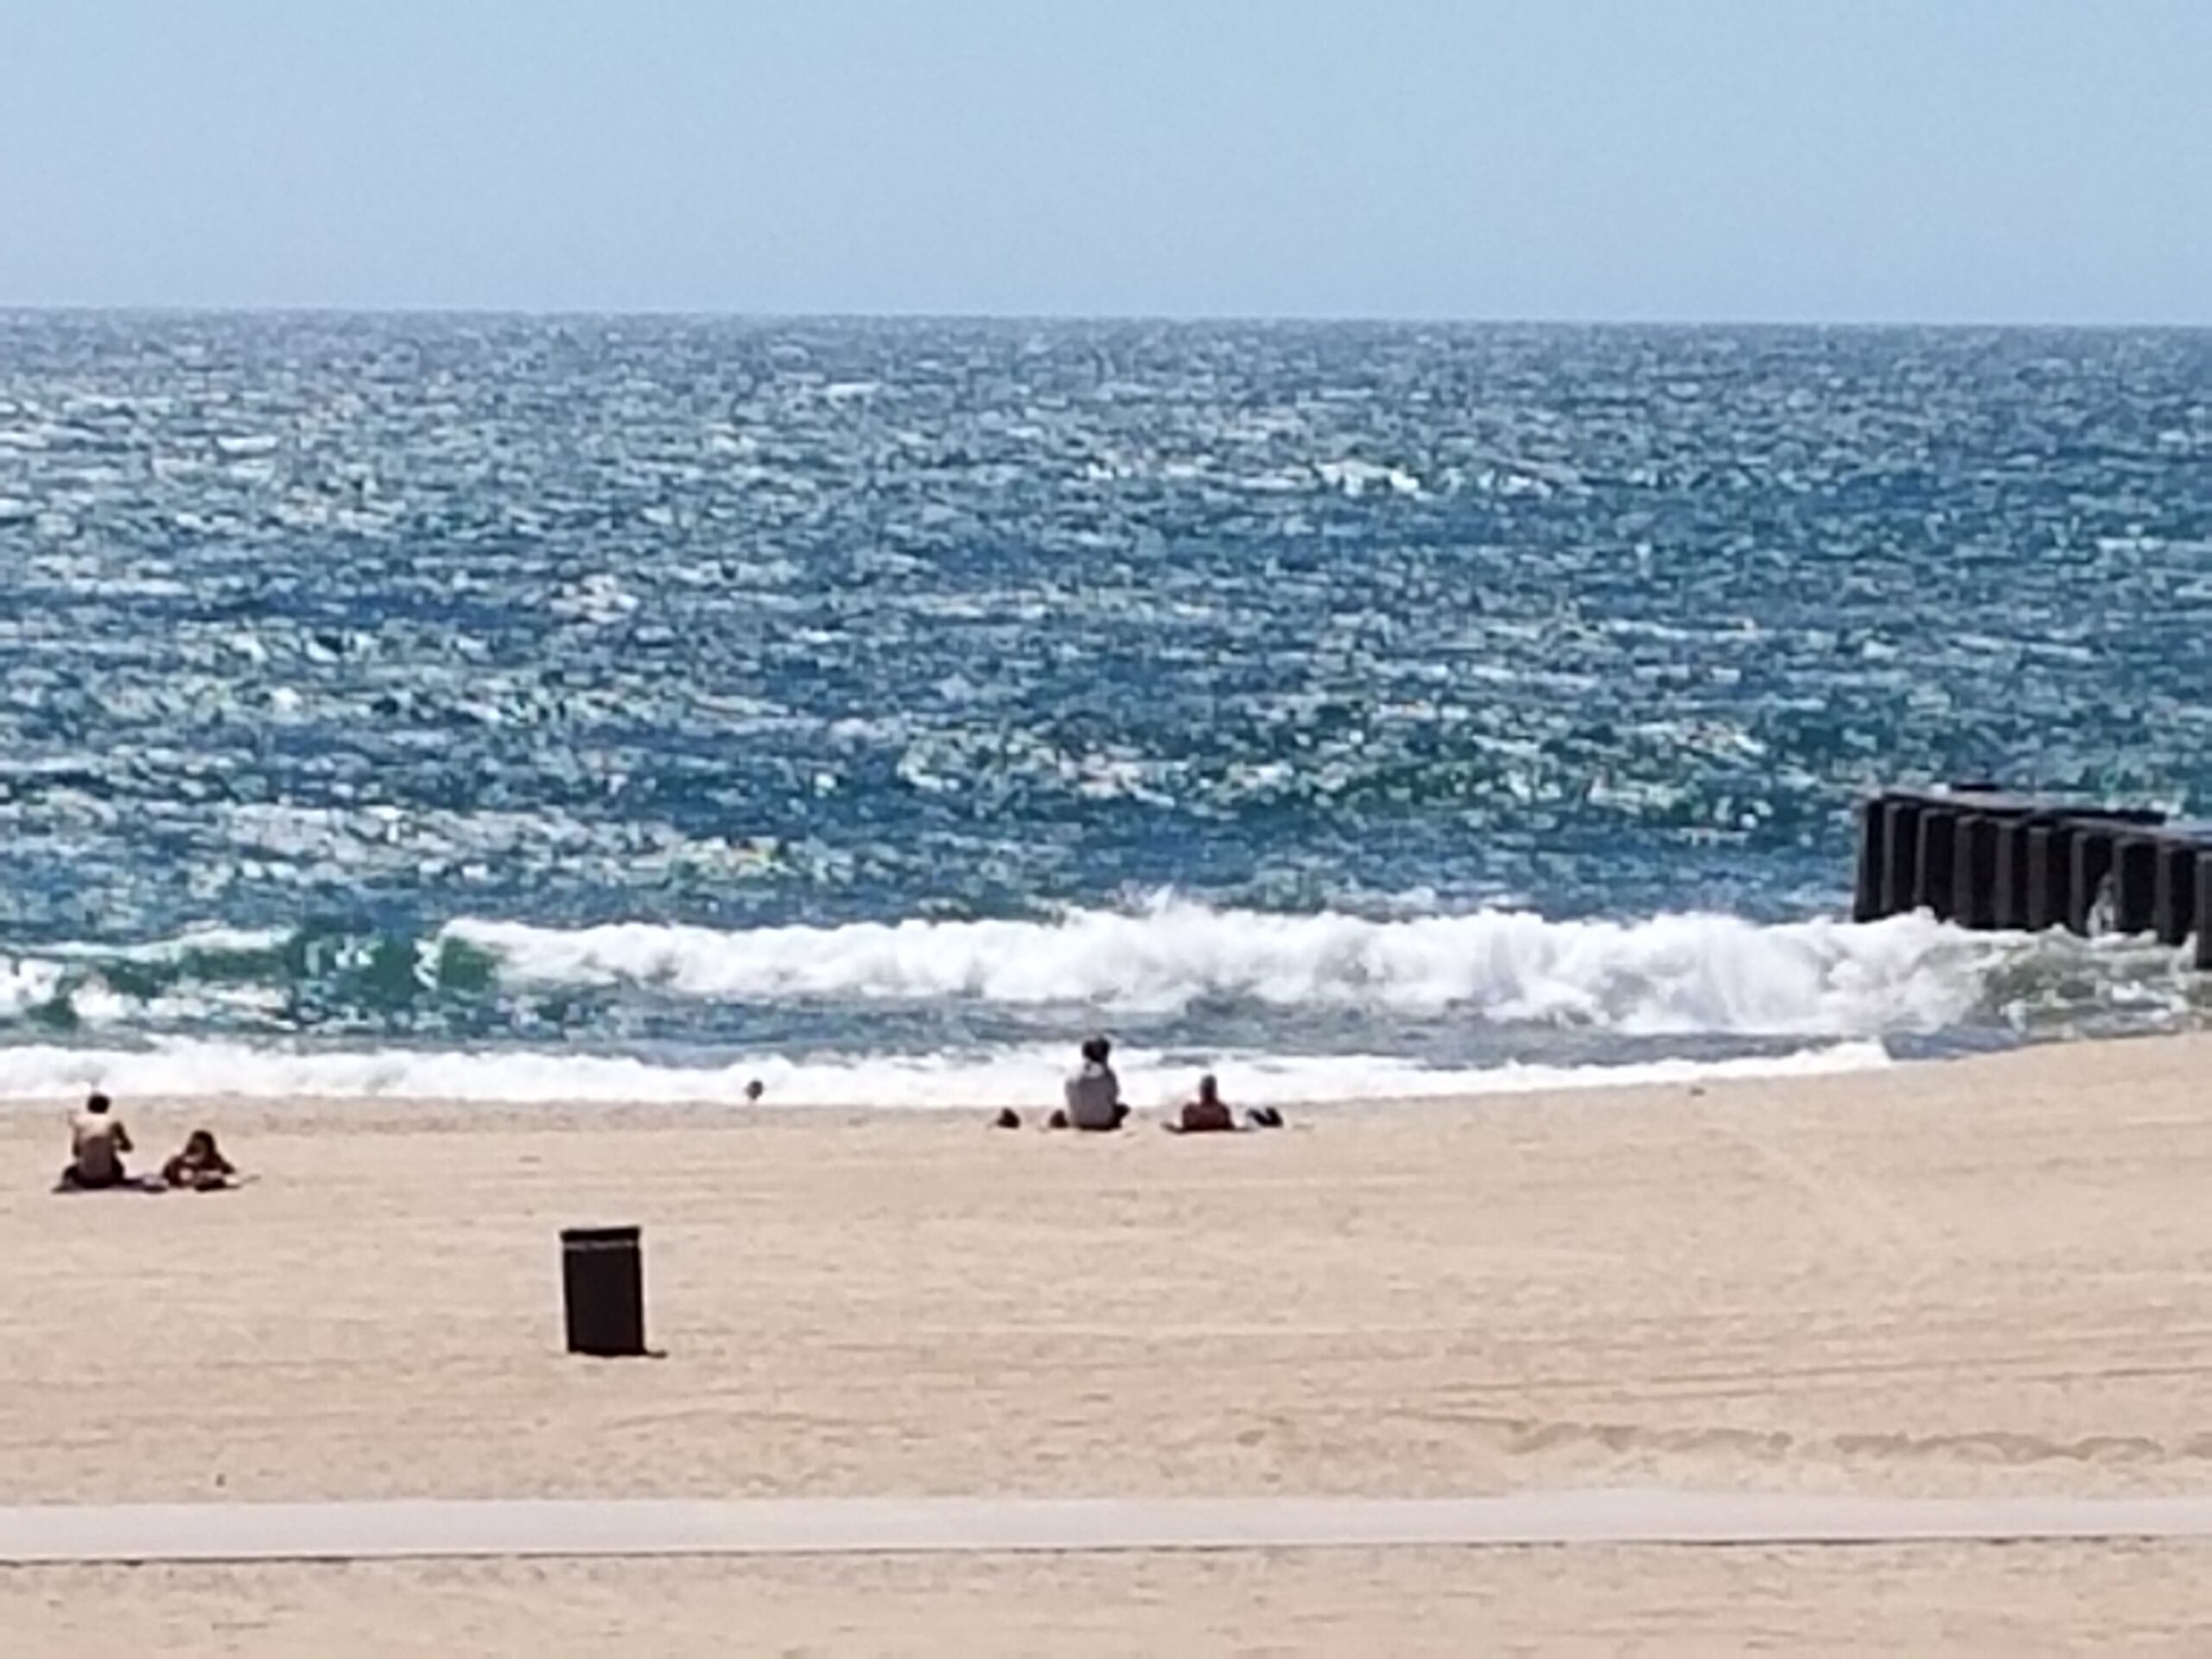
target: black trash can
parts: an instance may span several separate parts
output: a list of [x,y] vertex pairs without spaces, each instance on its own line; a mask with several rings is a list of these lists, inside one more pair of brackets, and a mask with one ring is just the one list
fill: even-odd
[[601,1357],[642,1356],[645,1354],[640,1230],[632,1226],[565,1230],[562,1232],[563,1295],[568,1351]]

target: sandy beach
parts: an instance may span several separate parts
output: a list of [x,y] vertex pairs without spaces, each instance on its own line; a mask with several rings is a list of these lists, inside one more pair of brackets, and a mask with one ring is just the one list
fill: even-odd
[[1821,1549],[1401,1551],[1085,1557],[378,1563],[211,1568],[18,1569],[0,1575],[0,1612],[25,1654],[287,1656],[595,1655],[623,1650],[686,1659],[735,1654],[1434,1655],[1523,1651],[1707,1655],[1732,1651],[2055,1654],[2125,1648],[2201,1652],[2212,1630],[2202,1586],[2212,1550],[2127,1545]]
[[[2212,1116],[2200,1086],[2212,1039],[2059,1046],[1876,1073],[1299,1111],[1284,1132],[1205,1140],[996,1133],[976,1113],[528,1109],[404,1103],[118,1103],[148,1154],[207,1121],[259,1182],[220,1196],[49,1195],[67,1101],[0,1116],[0,1503],[542,1496],[1472,1494],[1611,1484],[1945,1494],[2201,1492],[2212,1485],[2212,1423],[2201,1412],[2212,1251]],[[0,1614],[39,1633],[41,1650],[238,1650],[594,1647],[613,1628],[643,1630],[659,1652],[852,1646],[1142,1649],[1195,1630],[1203,1648],[1464,1649],[1475,1641],[1983,1644],[2182,1633],[2204,1552],[2184,1545],[1441,1552],[1043,1560],[21,1569],[0,1573]],[[557,1230],[599,1222],[643,1225],[654,1361],[591,1363],[560,1351]],[[81,1616],[91,1591],[114,1591],[124,1612]]]

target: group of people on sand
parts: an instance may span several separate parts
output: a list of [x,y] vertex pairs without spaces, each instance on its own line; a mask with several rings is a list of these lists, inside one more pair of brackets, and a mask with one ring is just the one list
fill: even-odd
[[[239,1173],[220,1150],[211,1129],[194,1128],[181,1149],[163,1164],[158,1179],[131,1177],[124,1160],[137,1148],[107,1094],[94,1090],[71,1120],[71,1159],[60,1177],[57,1190],[72,1192],[111,1189],[219,1191],[232,1185]],[[1065,1081],[1063,1106],[1052,1111],[1044,1126],[1049,1129],[1107,1133],[1121,1129],[1131,1116],[1111,1063],[1111,1042],[1103,1035],[1093,1035],[1082,1044],[1080,1066]],[[1281,1111],[1267,1106],[1249,1108],[1241,1118],[1222,1097],[1215,1075],[1201,1076],[1195,1096],[1161,1127],[1177,1134],[1225,1133],[1283,1127]],[[1009,1108],[995,1119],[1000,1128],[1020,1128],[1021,1117]],[[748,1102],[760,1099],[761,1086],[753,1083],[746,1090]]]
[[[1119,1080],[1111,1065],[1111,1042],[1103,1035],[1092,1035],[1081,1045],[1081,1065],[1065,1080],[1063,1106],[1052,1111],[1046,1122],[1046,1129],[1109,1132],[1121,1129],[1132,1112],[1122,1097]],[[1197,1094],[1161,1126],[1178,1134],[1227,1133],[1242,1129],[1281,1128],[1283,1121],[1278,1109],[1263,1106],[1248,1109],[1242,1122],[1220,1094],[1217,1077],[1209,1073],[1199,1079]],[[996,1119],[998,1128],[1019,1128],[1021,1122],[1019,1114],[1007,1108]]]
[[84,1191],[123,1188],[214,1191],[230,1186],[238,1172],[221,1153],[212,1131],[203,1128],[192,1130],[182,1148],[164,1163],[157,1183],[130,1177],[124,1158],[136,1150],[132,1140],[105,1094],[94,1090],[71,1122],[71,1159],[60,1177],[59,1190]]

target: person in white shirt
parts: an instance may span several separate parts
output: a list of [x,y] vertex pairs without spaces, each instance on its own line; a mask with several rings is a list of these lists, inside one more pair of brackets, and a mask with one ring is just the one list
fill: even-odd
[[133,1150],[133,1144],[124,1124],[111,1115],[110,1099],[97,1090],[89,1096],[84,1109],[72,1118],[72,1160],[62,1174],[63,1185],[92,1189],[124,1185],[128,1179],[122,1155]]
[[1109,1063],[1111,1044],[1104,1036],[1092,1036],[1082,1046],[1083,1065],[1065,1081],[1064,1111],[1054,1114],[1052,1127],[1068,1127],[1081,1130],[1108,1131],[1120,1128],[1129,1110],[1121,1099],[1118,1079]]

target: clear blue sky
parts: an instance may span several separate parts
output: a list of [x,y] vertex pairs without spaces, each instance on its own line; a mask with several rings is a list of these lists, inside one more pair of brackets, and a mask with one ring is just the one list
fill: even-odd
[[732,311],[2212,322],[2212,0],[0,0],[0,304],[405,307]]

